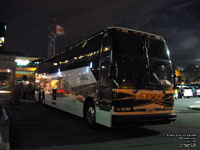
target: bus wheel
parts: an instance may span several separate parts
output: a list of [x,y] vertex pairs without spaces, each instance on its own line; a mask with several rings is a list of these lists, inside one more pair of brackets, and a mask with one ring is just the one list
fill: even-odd
[[85,110],[85,118],[90,127],[95,127],[96,125],[96,113],[94,103],[93,101],[89,101],[86,105]]

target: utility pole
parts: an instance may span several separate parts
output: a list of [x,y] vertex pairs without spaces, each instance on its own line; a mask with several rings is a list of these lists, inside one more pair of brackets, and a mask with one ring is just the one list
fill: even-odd
[[52,23],[49,25],[48,30],[48,58],[54,55],[55,55],[55,51],[56,45],[55,47],[56,34],[55,30],[56,22],[55,24],[56,19],[54,18]]
[[54,18],[52,23],[49,25],[48,30],[48,58],[53,56],[55,55],[56,45],[56,37],[62,35],[66,34],[64,32],[64,28],[61,26],[57,24],[56,23],[56,19]]

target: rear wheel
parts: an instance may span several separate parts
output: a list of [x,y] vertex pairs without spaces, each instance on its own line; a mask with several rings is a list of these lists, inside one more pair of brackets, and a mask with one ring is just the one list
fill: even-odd
[[93,101],[88,101],[90,102],[86,103],[85,112],[84,111],[85,118],[90,127],[95,127],[96,125],[96,112],[95,108],[94,103]]

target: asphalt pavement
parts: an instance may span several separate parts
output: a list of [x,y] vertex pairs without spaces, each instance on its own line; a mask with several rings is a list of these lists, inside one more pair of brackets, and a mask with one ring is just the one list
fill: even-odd
[[[3,141],[3,145],[0,146],[0,150],[8,150],[10,149],[9,136],[10,135],[9,130],[9,128],[10,124],[8,119],[6,122],[0,122],[0,132],[2,136]],[[196,98],[197,102],[198,103],[188,103],[188,104],[187,108],[193,110],[200,110],[200,99],[198,98]],[[10,110],[10,108],[14,106],[10,106],[6,104],[5,106],[7,111],[8,111],[8,115]],[[181,101],[183,99],[177,99],[177,101]],[[55,148],[51,148],[54,149],[59,148],[57,147],[53,147]],[[62,146],[59,147],[62,149]],[[198,101],[199,99],[199,103]]]

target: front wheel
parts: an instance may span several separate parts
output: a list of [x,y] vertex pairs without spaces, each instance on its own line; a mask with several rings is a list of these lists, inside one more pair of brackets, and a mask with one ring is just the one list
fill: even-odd
[[93,101],[89,101],[86,105],[85,110],[85,118],[90,127],[95,127],[96,125],[96,112],[95,108],[94,103]]

